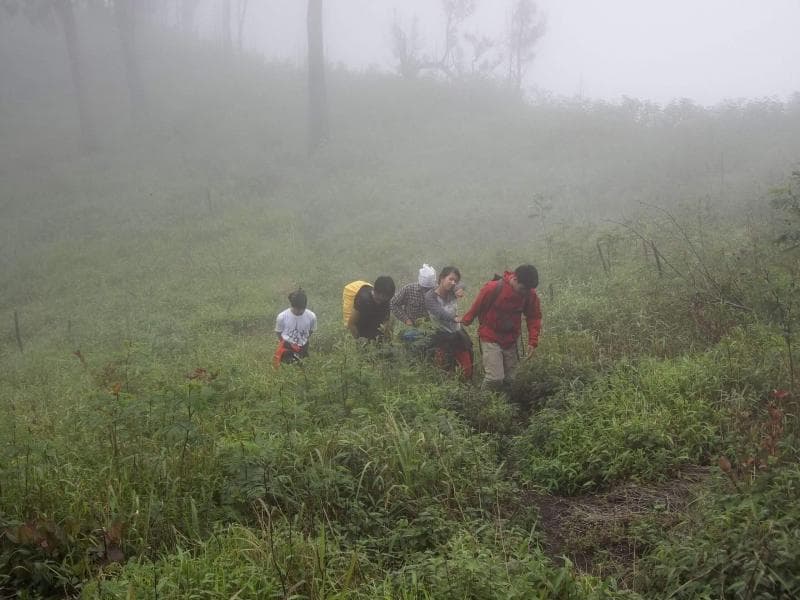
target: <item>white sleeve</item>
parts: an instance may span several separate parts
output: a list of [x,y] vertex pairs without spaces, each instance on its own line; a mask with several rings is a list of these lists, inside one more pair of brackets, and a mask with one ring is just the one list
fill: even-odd
[[284,319],[284,315],[282,311],[277,317],[276,319],[275,330],[276,333],[283,333],[285,326]]
[[311,322],[310,332],[313,332],[317,330],[317,317],[315,313],[311,313],[313,314],[312,324]]

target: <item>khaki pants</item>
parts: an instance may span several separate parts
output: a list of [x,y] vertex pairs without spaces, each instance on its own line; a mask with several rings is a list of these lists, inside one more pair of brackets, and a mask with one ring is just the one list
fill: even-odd
[[518,356],[516,344],[506,349],[501,348],[499,344],[481,340],[480,342],[484,369],[485,372],[483,385],[486,387],[493,387],[510,382],[514,371],[518,363]]

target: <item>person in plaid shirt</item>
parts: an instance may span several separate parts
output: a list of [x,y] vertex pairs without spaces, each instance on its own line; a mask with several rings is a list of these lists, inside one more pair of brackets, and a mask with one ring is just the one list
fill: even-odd
[[425,294],[430,290],[436,287],[437,281],[435,269],[424,263],[419,271],[418,282],[405,285],[391,299],[390,306],[392,313],[398,321],[412,327],[420,320],[429,316],[425,304]]

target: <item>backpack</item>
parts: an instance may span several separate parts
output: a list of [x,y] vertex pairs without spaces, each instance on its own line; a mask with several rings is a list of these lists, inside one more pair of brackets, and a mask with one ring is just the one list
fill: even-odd
[[[499,281],[489,298],[481,308],[480,314],[484,314],[489,311],[494,304],[501,293],[504,286],[505,282],[502,276],[495,273],[491,280],[492,281]],[[527,314],[530,304],[530,294],[528,294],[525,299],[521,311],[522,314]]]
[[360,280],[356,280],[345,285],[343,289],[342,298],[343,324],[346,327],[353,310],[355,296],[362,287],[367,286],[372,287],[372,285],[365,281]]

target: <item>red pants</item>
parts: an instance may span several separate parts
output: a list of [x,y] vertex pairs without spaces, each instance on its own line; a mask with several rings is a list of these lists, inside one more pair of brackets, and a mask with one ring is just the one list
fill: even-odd
[[[462,378],[466,380],[471,380],[473,373],[473,365],[471,352],[468,350],[460,350],[452,353],[452,356],[456,363],[461,367],[462,373]],[[441,348],[437,348],[435,352],[435,357],[434,359],[437,366],[446,369],[448,365],[446,349]]]
[[290,363],[295,362],[300,359],[304,358],[308,355],[307,348],[308,344],[305,346],[300,346],[281,340],[279,343],[273,358],[273,368],[278,369],[282,363]]

